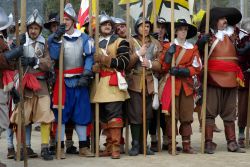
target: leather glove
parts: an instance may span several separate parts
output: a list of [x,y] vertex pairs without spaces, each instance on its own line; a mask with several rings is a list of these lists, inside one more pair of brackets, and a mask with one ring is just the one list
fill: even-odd
[[165,60],[164,58],[165,62],[166,63],[171,63],[173,55],[176,51],[176,44],[172,44],[168,50],[165,54]]
[[207,42],[209,42],[210,38],[210,35],[209,34],[206,34],[202,35],[202,37],[197,41],[197,45],[200,52],[203,52],[204,51],[204,47]]
[[23,55],[23,46],[19,46],[9,51],[4,52],[4,54],[3,54],[6,59],[9,60],[18,58]]
[[34,57],[26,57],[22,56],[21,58],[21,62],[22,66],[28,66],[35,67],[33,66],[37,65],[38,58]]
[[[242,48],[237,48],[237,50],[240,55],[244,55],[248,52],[250,51],[250,42],[248,42],[250,41],[246,42],[244,47]],[[246,56],[247,56],[247,55],[246,54]]]
[[10,94],[12,97],[14,104],[16,104],[20,102],[20,97],[19,92],[14,88],[16,87],[13,87],[10,92]]
[[[26,42],[26,34],[24,33],[22,34],[20,34],[19,37],[20,41],[20,45],[23,46]],[[11,49],[15,48],[17,45],[16,39],[14,39],[10,46]]]
[[101,69],[99,64],[95,63],[92,67],[92,71],[96,73],[99,73]]
[[101,63],[101,64],[106,66],[109,67],[110,67],[111,61],[112,58],[110,56],[100,55],[95,55],[94,59],[96,63],[97,62]]
[[204,34],[200,39],[199,41],[203,43],[207,43],[210,39],[210,35],[208,34]]
[[190,76],[190,72],[188,68],[184,68],[172,67],[170,70],[170,74],[175,76],[184,77],[189,77]]
[[79,87],[85,87],[89,86],[90,83],[93,77],[93,73],[91,71],[85,70],[82,75],[80,79],[78,80],[77,85]]
[[66,24],[62,23],[64,24],[60,24],[57,31],[56,31],[54,35],[54,39],[57,41],[60,41],[60,39],[63,35],[64,33],[65,35],[66,28]]

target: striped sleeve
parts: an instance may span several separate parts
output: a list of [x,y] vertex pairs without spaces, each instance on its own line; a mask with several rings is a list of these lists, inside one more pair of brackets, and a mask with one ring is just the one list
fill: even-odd
[[111,60],[111,64],[110,66],[111,68],[115,68],[119,70],[125,70],[127,67],[129,63],[130,58],[129,53],[129,44],[126,40],[122,40],[119,45],[117,49],[117,56],[116,58],[112,58]]

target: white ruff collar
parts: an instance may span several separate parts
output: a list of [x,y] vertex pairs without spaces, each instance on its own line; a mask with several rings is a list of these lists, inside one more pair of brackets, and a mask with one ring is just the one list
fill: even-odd
[[26,43],[23,45],[26,46],[31,45],[36,42],[39,42],[45,44],[45,39],[41,34],[34,40],[33,40],[30,38],[29,37],[27,31],[26,34]]
[[75,37],[80,37],[81,35],[81,31],[76,29],[74,29],[74,33],[70,35],[66,33],[65,32],[64,37],[72,38]]
[[[182,47],[185,49],[193,49],[194,48],[193,44],[190,43],[186,40],[183,46]],[[181,46],[178,41],[176,38],[174,41],[175,44]]]
[[221,41],[225,40],[224,39],[225,34],[226,35],[230,37],[234,32],[234,28],[231,26],[227,26],[227,28],[223,30],[217,30],[219,31],[215,34],[216,38],[217,38]]
[[111,37],[111,35],[105,37],[101,36],[100,35],[99,42],[105,39],[105,40],[109,41]]

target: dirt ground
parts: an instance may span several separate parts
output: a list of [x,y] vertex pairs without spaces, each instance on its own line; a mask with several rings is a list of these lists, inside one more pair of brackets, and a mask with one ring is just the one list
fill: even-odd
[[[141,155],[133,157],[126,155],[122,155],[120,160],[113,160],[107,157],[105,158],[86,158],[80,157],[76,155],[67,155],[67,159],[63,160],[55,160],[47,162],[40,159],[41,158],[31,159],[28,160],[28,167],[69,167],[81,167],[85,166],[98,167],[98,166],[105,167],[110,167],[114,166],[125,167],[131,166],[140,167],[155,167],[155,166],[159,167],[163,166],[172,167],[213,167],[246,167],[250,166],[250,150],[246,149],[247,153],[243,154],[237,153],[231,153],[227,152],[226,145],[225,137],[223,132],[214,134],[214,140],[218,145],[217,149],[215,154],[211,155],[203,154],[200,153],[200,138],[199,127],[196,113],[194,114],[195,120],[193,124],[193,128],[192,145],[198,152],[198,154],[194,155],[181,154],[176,156],[169,155],[166,151],[164,151],[152,156],[145,156]],[[16,162],[13,160],[9,160],[6,158],[7,152],[7,142],[5,138],[6,134],[4,131],[0,140],[0,160],[8,165],[7,167],[23,167],[23,162]],[[40,133],[33,130],[32,135],[32,147],[36,153],[40,153]],[[217,119],[216,122],[219,128],[223,130],[223,123],[221,119]],[[78,143],[76,135],[74,135],[74,139],[75,143]],[[103,143],[105,138],[101,135],[101,143]],[[181,142],[180,137],[177,137],[177,141]],[[150,143],[150,137],[148,137],[148,143]]]

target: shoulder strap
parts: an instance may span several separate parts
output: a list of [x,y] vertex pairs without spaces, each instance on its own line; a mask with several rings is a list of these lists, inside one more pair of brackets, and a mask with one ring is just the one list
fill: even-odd
[[176,60],[176,66],[179,64],[183,57],[186,51],[185,47],[184,49],[183,47],[179,54]]
[[208,60],[211,55],[216,45],[217,45],[219,41],[218,37],[213,43],[211,47],[209,53],[208,58]]

